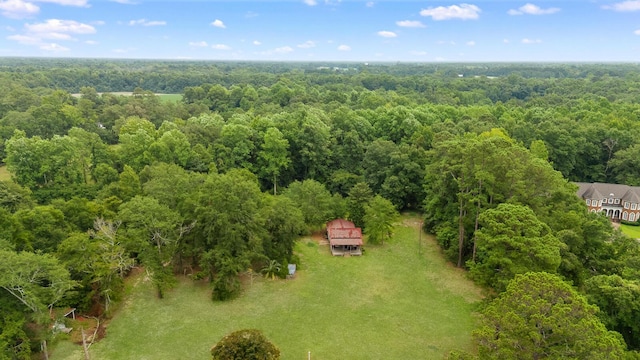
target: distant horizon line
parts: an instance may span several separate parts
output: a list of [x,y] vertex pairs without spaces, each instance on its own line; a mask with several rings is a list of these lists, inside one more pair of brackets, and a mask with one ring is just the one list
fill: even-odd
[[369,64],[473,64],[583,64],[587,65],[608,64],[640,65],[640,61],[602,60],[604,61],[572,61],[554,60],[538,61],[516,60],[490,60],[448,61],[444,60],[440,61],[436,60],[430,61],[392,60],[286,60],[268,60],[246,59],[199,59],[177,58],[146,58],[104,57],[66,57],[44,56],[0,56],[0,59],[18,59],[41,60],[93,60],[116,61],[157,61],[166,62],[170,61],[181,62],[223,62],[227,63],[232,62],[269,63],[330,63]]

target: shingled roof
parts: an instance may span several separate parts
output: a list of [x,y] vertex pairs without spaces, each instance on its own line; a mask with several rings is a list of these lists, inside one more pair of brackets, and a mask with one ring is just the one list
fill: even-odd
[[640,187],[636,187],[620,184],[598,183],[575,183],[579,188],[577,192],[578,196],[584,199],[595,199],[599,200],[607,198],[622,199],[620,200],[636,203],[640,203]]

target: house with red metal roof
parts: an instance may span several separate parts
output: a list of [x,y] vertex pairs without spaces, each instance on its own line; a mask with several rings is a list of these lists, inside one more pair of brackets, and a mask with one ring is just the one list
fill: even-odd
[[327,239],[328,239],[332,255],[336,256],[353,255],[362,255],[362,244],[363,246],[362,232],[361,228],[356,227],[352,222],[342,219],[337,219],[327,223]]

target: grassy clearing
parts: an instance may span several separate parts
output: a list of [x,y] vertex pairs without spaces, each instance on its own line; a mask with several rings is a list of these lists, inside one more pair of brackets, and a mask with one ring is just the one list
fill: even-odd
[[[418,247],[418,218],[405,218],[403,224],[396,227],[396,236],[382,247],[368,247],[364,257],[337,258],[330,256],[328,247],[304,238],[295,246],[303,264],[295,279],[270,281],[257,277],[237,300],[217,304],[210,300],[209,285],[184,279],[162,300],[156,299],[150,283],[141,276],[123,307],[108,326],[106,338],[90,347],[93,359],[209,359],[209,348],[228,332],[244,328],[259,328],[281,351],[283,360],[305,358],[309,350],[313,359],[438,359],[453,349],[471,349],[470,335],[476,320],[472,313],[481,296],[480,291],[457,270],[443,260],[433,239],[422,234],[423,247]],[[72,352],[67,344],[59,344],[51,360],[83,359],[79,345]]]
[[164,102],[174,102],[181,101],[183,96],[182,94],[155,94]]
[[640,239],[640,227],[636,226],[631,226],[623,224],[621,224],[620,227],[621,231],[628,236],[632,238],[639,239]]
[[11,181],[11,175],[8,171],[6,167],[7,166],[0,166],[0,181]]

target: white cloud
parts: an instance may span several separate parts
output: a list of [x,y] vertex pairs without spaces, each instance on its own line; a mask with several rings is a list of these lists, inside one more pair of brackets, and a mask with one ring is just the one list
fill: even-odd
[[211,27],[212,26],[220,28],[226,28],[225,24],[221,20],[217,19],[211,23]]
[[310,40],[296,46],[299,48],[303,48],[307,49],[308,48],[312,48],[316,46],[316,43],[313,41]]
[[85,41],[85,44],[92,45],[96,45],[99,43],[96,41],[92,40],[89,40]]
[[23,35],[18,34],[14,35],[11,35],[7,37],[7,39],[18,42],[22,44],[29,45],[37,45],[41,43],[41,38],[27,35]]
[[55,43],[50,43],[46,44],[42,44],[40,45],[40,49],[47,51],[58,52],[69,51],[70,49],[68,48]]
[[17,34],[6,37],[8,39],[25,45],[38,46],[41,50],[52,51],[68,51],[69,49],[56,43],[45,42],[44,40],[72,41],[76,40],[72,35],[92,34],[96,32],[95,28],[90,25],[71,20],[49,19],[44,22],[31,24],[27,23],[24,25],[25,31],[23,34]]
[[52,3],[65,6],[67,6],[88,7],[87,2],[89,1],[87,0],[34,0],[35,2],[39,2]]
[[206,41],[200,41],[198,42],[188,42],[189,46],[194,47],[207,47],[208,45]]
[[231,50],[231,47],[227,45],[223,44],[214,44],[210,47],[216,50]]
[[534,39],[524,38],[520,41],[524,44],[535,44],[542,43],[542,40],[538,39]]
[[378,34],[378,35],[385,38],[393,38],[397,37],[397,34],[393,32],[389,31],[380,31],[376,33]]
[[426,26],[419,21],[406,20],[402,20],[404,21],[398,21],[397,20],[396,25],[401,27],[416,28],[423,28]]
[[57,36],[54,34],[91,34],[96,33],[96,29],[90,25],[71,20],[49,19],[42,23],[28,24],[24,24],[28,33],[35,34],[42,38],[46,38],[49,36]]
[[640,35],[640,29],[636,30],[634,32],[635,35]]
[[317,5],[317,1],[315,0],[304,0],[304,3],[308,5],[309,6],[315,6]]
[[166,21],[150,21],[146,19],[140,19],[136,20],[133,20],[129,21],[128,25],[133,26],[139,25],[144,26],[163,26],[167,24]]
[[467,44],[465,45],[470,46],[474,46],[476,45],[475,41],[469,41],[465,43]]
[[478,6],[464,3],[459,5],[452,5],[447,7],[441,6],[433,8],[424,9],[420,11],[420,15],[427,17],[431,17],[432,19],[437,21],[441,20],[458,19],[466,20],[471,19],[475,19],[479,18],[479,14],[481,10]]
[[369,7],[370,8],[374,6],[374,2],[370,1],[366,3],[366,7]]
[[509,39],[503,39],[503,43],[507,44],[511,42],[510,41]]
[[63,40],[75,40],[71,35],[64,33],[59,33],[51,32],[53,33],[40,34],[40,37],[44,39]]
[[130,0],[110,0],[111,2],[115,2],[120,4],[129,5],[135,5],[139,4],[138,2]]
[[640,11],[640,0],[629,0],[618,3],[616,3],[612,5],[606,5],[601,8],[622,12],[627,12]]
[[19,19],[31,17],[39,12],[40,8],[38,6],[31,3],[20,0],[9,0],[0,2],[0,11],[2,11],[2,15],[9,18]]
[[256,54],[266,55],[281,54],[285,54],[293,52],[294,50],[292,47],[288,46],[282,46],[284,47],[280,47],[273,49],[260,52],[256,52]]
[[411,55],[420,56],[425,56],[429,54],[425,51],[411,51],[410,53]]
[[344,45],[339,45],[337,48],[337,50],[342,51],[350,51],[351,49],[351,47],[347,45],[346,45],[342,44]]
[[534,15],[538,15],[553,14],[558,12],[562,9],[553,7],[545,9],[543,9],[536,5],[528,3],[516,9],[510,9],[508,12],[509,15],[521,15],[525,14]]
[[256,40],[255,40],[251,43],[254,43],[252,44],[258,46],[262,44],[260,41]]
[[0,0],[0,10],[3,16],[10,18],[19,19],[32,17],[40,12],[39,6],[33,3],[51,3],[66,6],[89,7],[87,3],[88,0],[28,0],[30,1],[22,0]]
[[293,52],[295,50],[289,46],[283,46],[285,47],[280,47],[273,50],[274,53],[282,54],[287,53]]

